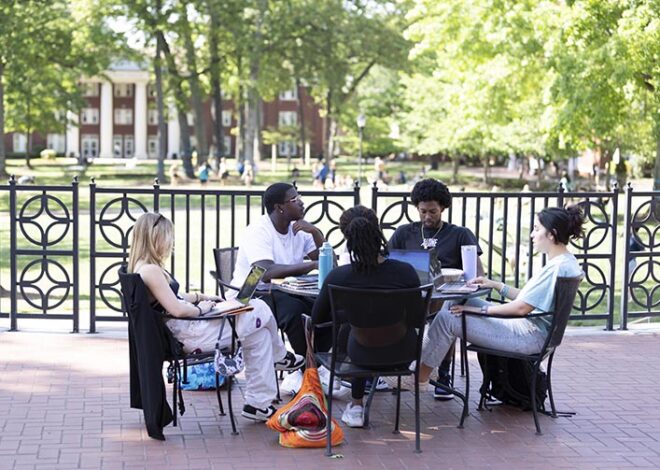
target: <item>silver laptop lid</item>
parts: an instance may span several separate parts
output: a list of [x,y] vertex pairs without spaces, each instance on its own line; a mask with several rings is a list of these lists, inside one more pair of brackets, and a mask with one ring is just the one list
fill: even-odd
[[416,270],[422,285],[429,284],[433,278],[430,274],[433,251],[421,250],[413,250],[391,249],[389,251],[389,258],[408,263]]

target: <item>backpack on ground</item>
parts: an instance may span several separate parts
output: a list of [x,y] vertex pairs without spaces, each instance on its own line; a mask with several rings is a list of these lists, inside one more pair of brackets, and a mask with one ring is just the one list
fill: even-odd
[[[533,371],[532,362],[523,360],[489,355],[482,353],[478,353],[478,359],[484,376],[484,380],[480,389],[481,394],[509,405],[518,407],[526,411],[532,408],[530,384]],[[537,411],[545,412],[545,402],[547,395],[548,387],[547,374],[539,369],[536,379],[536,397]]]

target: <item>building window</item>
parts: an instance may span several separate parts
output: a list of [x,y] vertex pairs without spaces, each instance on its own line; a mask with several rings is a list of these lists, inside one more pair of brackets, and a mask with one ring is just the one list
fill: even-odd
[[151,125],[158,125],[158,113],[157,109],[149,109],[148,112],[148,124]]
[[83,96],[88,97],[95,97],[99,96],[99,83],[82,83],[81,86]]
[[25,134],[19,133],[13,133],[13,143],[12,141],[13,148],[13,152],[22,153],[26,152],[27,146],[27,138]]
[[223,154],[224,155],[229,155],[232,153],[231,142],[231,137],[229,136],[223,136],[224,145]]
[[278,144],[278,154],[282,156],[291,156],[295,155],[297,150],[297,146],[295,142],[291,141],[285,141]]
[[117,97],[132,97],[133,95],[133,85],[131,84],[119,83],[121,84],[114,84],[114,96]]
[[98,135],[82,135],[81,140],[81,154],[83,158],[94,158],[98,156],[99,140]]
[[155,85],[156,84],[150,84],[148,85],[147,86],[147,96],[152,98],[156,98],[157,96],[157,89]]
[[293,111],[280,111],[278,121],[280,126],[295,126],[297,123],[297,112]]
[[223,111],[222,114],[222,126],[225,127],[230,127],[232,122],[232,115],[231,111]]
[[84,124],[99,124],[99,108],[83,108],[81,114],[81,122]]
[[279,99],[283,101],[294,101],[298,99],[298,95],[297,90],[295,87],[291,89],[279,93]]
[[124,137],[124,157],[127,158],[132,158],[134,155],[134,143],[133,136],[131,135],[127,135],[125,136]]
[[115,124],[122,125],[131,125],[133,122],[133,113],[132,109],[120,108],[122,109],[115,109],[114,114],[114,120]]
[[148,139],[147,146],[147,150],[149,158],[156,158],[158,157],[159,145],[158,147],[159,141],[158,136],[149,136]]
[[133,151],[134,147],[133,142],[133,135],[113,135],[113,156],[116,158],[131,158],[133,155]]
[[54,150],[58,153],[65,153],[65,136],[62,134],[47,134],[47,148]]

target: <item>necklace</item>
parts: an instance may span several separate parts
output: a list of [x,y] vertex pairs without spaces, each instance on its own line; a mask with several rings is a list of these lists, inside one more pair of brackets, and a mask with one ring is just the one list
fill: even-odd
[[421,246],[424,249],[431,249],[436,247],[437,243],[437,239],[435,238],[443,227],[443,222],[441,221],[439,227],[435,233],[429,238],[424,238],[424,227],[423,222],[420,226],[420,232],[422,241]]

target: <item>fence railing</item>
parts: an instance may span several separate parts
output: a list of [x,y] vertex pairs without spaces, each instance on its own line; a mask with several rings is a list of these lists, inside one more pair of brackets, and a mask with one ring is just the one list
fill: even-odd
[[[8,185],[0,185],[0,308],[0,318],[9,318],[12,331],[18,328],[18,318],[71,320],[73,332],[79,330],[80,303],[89,313],[89,332],[95,332],[98,322],[126,321],[121,307],[117,270],[127,258],[132,225],[142,212],[152,210],[165,214],[175,224],[175,248],[169,268],[186,289],[212,290],[218,287],[208,272],[214,268],[212,248],[237,246],[247,225],[264,213],[263,190],[187,189],[163,187],[156,183],[151,188],[104,188],[91,181],[88,195],[80,195],[77,180],[69,186],[44,186],[18,185],[12,178]],[[484,253],[481,258],[488,276],[520,287],[545,260],[543,256],[535,256],[529,235],[536,213],[545,207],[570,203],[579,204],[587,217],[586,238],[572,244],[571,250],[581,263],[586,275],[574,308],[573,320],[603,323],[607,329],[613,329],[617,319],[620,328],[627,328],[629,319],[660,316],[660,237],[658,233],[660,206],[656,202],[660,192],[634,192],[629,186],[624,196],[613,192],[567,193],[560,189],[556,192],[457,192],[443,217],[445,221],[468,227],[475,234]],[[305,218],[320,228],[335,247],[340,247],[344,241],[338,229],[339,217],[344,210],[361,202],[360,187],[345,191],[300,191],[306,203]],[[399,225],[419,219],[408,192],[379,191],[375,186],[371,190],[371,206],[377,213],[386,237]],[[623,215],[619,207],[619,197],[624,197]]]

